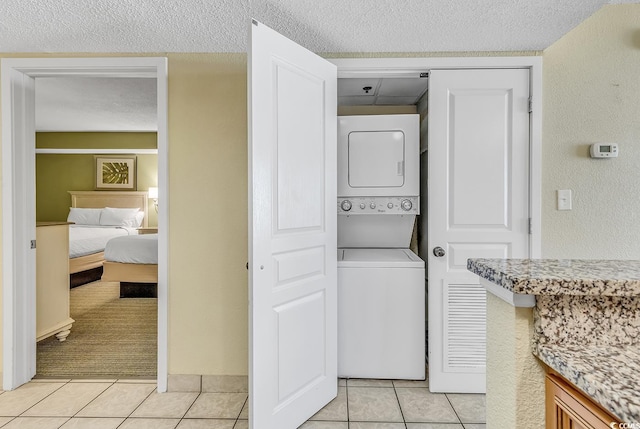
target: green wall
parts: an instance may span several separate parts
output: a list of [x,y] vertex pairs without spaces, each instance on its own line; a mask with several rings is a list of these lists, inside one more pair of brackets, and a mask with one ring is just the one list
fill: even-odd
[[[36,221],[62,221],[67,219],[71,200],[67,190],[95,190],[95,160],[93,154],[36,154]],[[72,133],[56,132],[54,133],[36,133],[36,148],[81,149],[157,149],[157,140],[156,133]],[[157,155],[138,154],[137,159],[137,190],[144,191],[153,186],[157,186]],[[149,226],[157,226],[157,216],[150,203],[149,218]]]

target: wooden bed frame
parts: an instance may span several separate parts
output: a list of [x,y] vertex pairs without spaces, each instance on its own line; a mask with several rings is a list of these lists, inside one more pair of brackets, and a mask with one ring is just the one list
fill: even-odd
[[[102,208],[106,207],[121,208],[137,208],[144,212],[142,227],[148,227],[148,193],[145,191],[68,191],[71,196],[71,207],[84,208]],[[70,286],[73,287],[93,281],[99,280],[103,272],[104,255],[103,251],[90,255],[69,259],[70,282]]]
[[157,298],[158,264],[142,264],[124,263],[105,261],[103,265],[104,270],[101,279],[103,281],[120,282],[120,298],[134,297],[143,298]]

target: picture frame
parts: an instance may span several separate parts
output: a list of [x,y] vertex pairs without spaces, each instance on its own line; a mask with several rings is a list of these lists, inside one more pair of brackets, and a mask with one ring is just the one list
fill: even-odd
[[95,155],[95,175],[96,179],[95,190],[136,190],[136,165],[137,157],[134,155]]

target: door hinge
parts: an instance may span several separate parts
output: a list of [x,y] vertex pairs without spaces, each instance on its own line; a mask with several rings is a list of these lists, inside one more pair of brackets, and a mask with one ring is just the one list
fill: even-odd
[[531,95],[528,99],[528,112],[531,113],[532,113],[533,109],[533,104]]
[[30,247],[31,249],[35,249],[36,247],[36,240],[31,240],[30,243]]
[[533,233],[533,229],[532,218],[529,218],[528,221],[528,234],[531,235]]

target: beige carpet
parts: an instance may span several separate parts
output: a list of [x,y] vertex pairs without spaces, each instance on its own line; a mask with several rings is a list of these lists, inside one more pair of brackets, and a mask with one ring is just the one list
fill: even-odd
[[156,377],[157,359],[157,298],[119,298],[119,283],[107,282],[95,282],[71,289],[71,316],[75,321],[66,342],[59,342],[55,336],[41,341],[37,345],[36,378],[152,378]]

